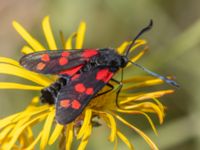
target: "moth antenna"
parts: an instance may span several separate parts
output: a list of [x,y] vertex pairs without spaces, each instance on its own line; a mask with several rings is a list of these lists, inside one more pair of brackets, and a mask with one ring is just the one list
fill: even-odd
[[172,80],[158,74],[149,70],[142,66],[136,63],[129,60],[130,63],[143,70],[149,74],[155,77],[159,78],[164,81],[168,84],[169,84],[178,88],[179,86],[176,82]]
[[152,28],[153,24],[153,20],[151,19],[148,25],[149,26],[147,26],[140,31],[136,36],[135,38],[134,36],[134,38],[129,46],[126,51],[125,54],[126,58],[128,55],[130,50],[134,44],[137,39],[145,32],[150,30]]

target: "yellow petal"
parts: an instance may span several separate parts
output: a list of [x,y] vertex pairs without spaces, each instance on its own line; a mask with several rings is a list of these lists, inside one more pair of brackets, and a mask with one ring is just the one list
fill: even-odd
[[45,50],[44,46],[43,46],[34,38],[17,22],[15,21],[13,21],[13,26],[16,30],[28,44],[36,51],[38,51]]
[[41,110],[40,109],[40,107],[46,106],[45,107],[47,106],[45,105],[44,105],[38,107],[39,101],[40,103],[40,98],[38,96],[34,96],[36,97],[33,97],[30,103],[26,109],[25,111],[27,111],[31,109],[33,112],[34,110],[32,110],[33,107],[35,107],[35,111],[37,109]]
[[60,135],[62,130],[63,130],[64,126],[59,124],[56,124],[56,126],[49,140],[49,143],[47,144],[51,145],[55,142]]
[[136,100],[139,100],[137,101],[142,100],[154,98],[158,98],[163,96],[167,94],[171,94],[174,93],[174,90],[161,90],[163,91],[158,91],[144,94],[142,97],[142,95],[137,98]]
[[[163,105],[158,99],[154,98],[152,99],[156,102],[163,114],[164,117],[165,113],[165,111],[164,113],[165,107]],[[163,120],[160,120],[160,124],[164,123],[163,122]]]
[[[130,51],[136,50],[136,48],[146,44],[147,42],[144,40],[136,40],[134,45],[132,47]],[[131,42],[130,43],[131,45]]]
[[[29,121],[30,118],[25,115],[25,113],[24,113],[20,116],[23,117],[19,120],[17,121],[19,122],[15,122],[15,125],[11,132],[10,132],[8,136],[11,136],[15,134],[13,133],[16,133],[20,127],[24,125],[25,123]],[[20,136],[20,135],[19,134],[19,136]]]
[[87,141],[89,137],[90,137],[92,129],[92,125],[90,124],[87,128],[85,133],[82,139],[82,140],[86,140],[87,138]]
[[[124,109],[131,110],[137,109],[144,112],[148,112],[152,112],[157,114],[160,122],[163,122],[164,115],[160,108],[159,107],[159,106],[151,102],[141,102],[143,103],[135,104],[130,105],[130,104],[124,107]],[[150,111],[147,110],[149,109]],[[146,108],[146,111],[145,110]]]
[[147,143],[148,143],[152,150],[158,150],[157,146],[153,143],[151,139],[143,132],[131,124],[129,123],[124,119],[118,115],[115,115],[116,118],[123,123],[132,129],[136,132],[141,136],[142,136]]
[[65,39],[64,34],[61,30],[60,32],[60,36],[61,42],[63,49],[65,49]]
[[127,145],[130,150],[134,150],[134,147],[133,146],[126,137],[127,136],[123,135],[118,129],[117,133],[118,137]]
[[78,131],[77,138],[78,139],[80,139],[84,134],[86,130],[86,129],[90,123],[90,122],[92,115],[92,110],[90,109],[86,109],[85,114],[84,120],[79,132]]
[[43,88],[45,87],[39,86],[35,86],[22,84],[9,82],[0,82],[0,89],[11,89],[26,90],[41,90]]
[[123,88],[122,91],[124,91],[136,89],[140,88],[145,87],[156,85],[162,84],[163,82],[163,80],[159,79],[150,79],[152,80],[149,79],[147,80],[142,82],[134,83],[133,83],[126,85],[127,86]]
[[77,32],[76,34],[75,32],[71,34],[67,40],[65,44],[65,49],[72,49],[73,48],[72,44],[72,40],[77,36]]
[[29,127],[27,129],[27,134],[26,135],[29,140],[32,140],[30,141],[28,142],[33,142],[34,140],[33,131],[32,133],[32,129],[33,128]]
[[[147,48],[146,48],[140,52],[130,60],[133,62],[134,62],[141,58],[145,53],[147,50]],[[130,63],[129,64],[130,66]]]
[[40,85],[45,86],[47,86],[52,82],[46,77],[38,74],[24,69],[20,67],[12,66],[14,65],[4,64],[0,64],[0,74],[7,74],[16,76],[32,81]]
[[71,150],[71,146],[73,141],[73,131],[74,133],[73,126],[74,126],[73,122],[69,124],[68,124],[66,128],[66,150]]
[[[29,145],[31,145],[29,144],[33,142],[33,138],[29,138],[27,135],[27,128],[26,128],[19,137],[18,140],[20,147],[23,149]],[[28,128],[30,128],[29,126]]]
[[16,61],[10,58],[2,57],[0,57],[0,63],[5,63],[10,64],[15,66],[19,66],[20,67],[19,63]]
[[14,127],[14,123],[12,126],[12,124],[7,126],[6,127],[5,129],[1,130],[0,135],[0,141],[2,141],[13,128]]
[[114,146],[114,150],[117,150],[118,144],[118,138],[116,136]]
[[163,96],[167,94],[170,94],[174,92],[173,90],[161,90],[163,91],[159,91],[147,93],[130,94],[126,94],[122,95],[127,97],[127,98],[122,100],[121,102],[120,100],[120,104],[124,104],[132,101],[142,101],[148,99],[157,98]]
[[34,52],[34,50],[28,46],[24,46],[21,51],[23,54],[29,54]]
[[50,50],[57,50],[56,42],[55,41],[51,28],[49,20],[49,16],[46,16],[43,20],[42,25],[44,33],[45,36]]
[[[48,104],[47,104],[40,106],[35,106],[35,104],[33,104],[33,101],[26,109],[23,113],[28,117],[34,116],[41,115],[41,113],[49,113],[49,110],[51,107],[50,108]],[[20,117],[15,119],[18,119],[23,118],[22,114],[21,116],[18,116]],[[38,105],[38,102],[37,103]]]
[[81,49],[83,46],[84,39],[86,27],[86,23],[85,22],[81,22],[77,32],[76,42],[76,46],[74,47],[77,49]]
[[93,112],[99,114],[106,122],[108,126],[109,128],[110,126],[111,132],[111,133],[109,137],[109,139],[111,142],[115,142],[114,141],[116,137],[116,133],[117,127],[116,122],[114,118],[111,114],[101,111],[97,110],[92,110]]
[[34,149],[36,145],[39,141],[42,135],[42,130],[38,135],[36,139],[24,150],[33,150]]
[[83,138],[82,138],[80,143],[78,147],[78,150],[85,150],[86,146],[88,142],[88,138],[89,138],[91,134],[92,128],[91,124],[88,126],[87,127],[85,133],[83,136]]
[[42,135],[41,139],[40,148],[42,150],[44,150],[48,142],[49,137],[50,133],[50,132],[52,125],[55,115],[55,110],[52,110],[49,114],[46,120],[42,131]]
[[[135,62],[139,59],[146,53],[148,49],[146,48],[144,49],[135,56],[129,60],[133,61],[131,62]],[[128,67],[132,65],[133,66],[131,63],[128,63],[126,67]]]
[[46,105],[39,106],[35,106],[35,104],[33,104],[37,101],[35,100],[39,100],[38,96],[37,98],[36,96],[35,99],[34,97],[30,105],[28,105],[28,107],[23,111],[17,114],[18,115],[9,122],[16,124],[15,125],[17,131],[18,128],[17,127],[19,123],[19,127],[24,124],[24,121],[25,123],[27,119],[40,117],[41,115],[49,113],[49,107],[46,103]]
[[17,113],[10,116],[6,117],[5,118],[0,120],[0,129],[2,129],[7,126],[9,126],[9,124],[11,124],[13,120],[14,119],[22,113]]
[[[141,76],[136,76],[124,79],[123,82],[124,83],[128,83],[133,82],[133,83],[137,82],[143,82],[148,80],[155,79],[154,77],[150,76],[145,76],[139,75]],[[132,84],[132,83],[131,83],[131,84]]]
[[117,111],[121,113],[132,114],[140,114],[144,115],[150,124],[155,134],[158,135],[157,131],[153,122],[151,118],[145,113],[141,111],[129,110],[118,109]]
[[44,118],[43,119],[46,117],[46,114],[41,114],[43,115],[38,116],[33,119],[31,119],[31,120],[27,122],[19,128],[16,130],[17,131],[13,133],[11,137],[13,138],[8,142],[8,146],[7,149],[11,149],[14,145],[18,138],[25,128],[27,128],[29,125],[34,123],[38,121],[38,119]]
[[127,46],[128,46],[130,42],[123,42],[117,49],[118,53],[122,55],[122,53],[123,55],[125,51]]
[[[130,42],[123,42],[117,49],[118,53],[121,54],[125,54],[126,50],[128,45],[131,44],[132,41],[128,41]],[[134,50],[138,47],[146,44],[146,41],[144,40],[136,40],[135,43],[130,50],[130,52]]]
[[111,133],[109,138],[111,142],[114,142],[116,135],[116,131],[117,129],[115,120],[113,116],[107,113],[104,114],[108,117],[108,118],[110,122],[111,129]]

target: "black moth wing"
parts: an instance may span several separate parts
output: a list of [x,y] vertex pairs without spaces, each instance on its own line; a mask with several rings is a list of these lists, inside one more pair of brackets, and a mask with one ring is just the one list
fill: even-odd
[[79,116],[84,109],[95,95],[101,90],[112,77],[113,76],[113,72],[111,72],[109,68],[94,68],[94,69],[79,75],[77,74],[71,78],[71,82],[70,80],[67,85],[66,85],[59,91],[56,102],[56,120],[61,124],[66,124],[74,120],[78,116]]
[[63,71],[70,69],[71,69],[80,65],[83,64],[90,59],[90,57],[94,56],[98,54],[98,50],[95,49],[91,50],[93,49],[84,50],[86,49],[82,49],[80,50],[47,50],[33,53],[23,56],[20,60],[20,64],[27,69],[38,73],[47,74],[58,74]]

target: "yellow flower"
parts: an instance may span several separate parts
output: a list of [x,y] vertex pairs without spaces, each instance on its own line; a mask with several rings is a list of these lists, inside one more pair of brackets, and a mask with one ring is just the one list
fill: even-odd
[[[99,97],[93,99],[78,118],[65,126],[58,124],[54,121],[55,117],[55,109],[54,105],[40,104],[39,95],[33,98],[29,106],[25,110],[0,120],[0,149],[24,149],[29,150],[33,149],[37,143],[40,143],[40,148],[41,150],[45,149],[47,145],[52,145],[59,139],[60,143],[59,146],[67,150],[71,150],[72,142],[76,139],[81,141],[77,149],[80,150],[84,150],[89,140],[92,130],[98,123],[94,121],[95,117],[96,117],[105,122],[110,130],[109,141],[114,143],[116,149],[117,147],[118,139],[120,139],[127,145],[129,149],[133,149],[133,145],[131,143],[118,127],[116,120],[121,122],[128,127],[132,129],[137,133],[142,136],[153,150],[157,150],[157,147],[146,134],[124,119],[120,114],[131,114],[129,115],[137,114],[144,115],[155,133],[157,134],[156,129],[151,119],[148,115],[150,113],[155,113],[158,117],[161,124],[163,122],[164,114],[164,106],[156,99],[162,96],[173,92],[173,90],[166,90],[146,92],[130,92],[136,89],[162,84],[163,80],[148,76],[137,76],[128,78],[123,81],[124,85],[120,94],[119,95],[119,102],[120,108],[116,107],[116,93],[117,85],[113,83],[115,88],[113,91]],[[0,57],[0,73],[11,75],[26,79],[36,84],[31,85],[9,82],[0,82],[0,88],[3,89],[38,90],[39,91],[47,86],[56,80],[56,76],[47,76],[29,71],[20,66],[18,62],[10,58]],[[58,48],[53,35],[49,21],[49,17],[47,15],[42,22],[42,25],[48,48],[44,46],[27,32],[20,24],[15,21],[13,22],[13,26],[22,37],[28,44],[22,48],[21,52],[25,54],[49,49],[53,50],[57,50]],[[64,49],[71,49],[73,48],[78,49],[82,48],[85,33],[86,25],[83,21],[76,32],[71,34],[71,35],[66,41],[62,35],[61,39]],[[116,49],[121,55],[130,43],[130,42],[125,42]],[[141,40],[137,40],[135,45],[133,46],[132,51],[136,50],[136,48],[143,45],[145,47],[147,41]],[[146,48],[140,52],[130,60],[134,61],[138,60],[144,53]],[[32,129],[39,124],[44,124],[41,130],[37,133]],[[71,45],[73,40],[75,40],[75,46]],[[125,69],[133,66],[127,66]],[[80,124],[80,120],[82,120],[82,124]]]

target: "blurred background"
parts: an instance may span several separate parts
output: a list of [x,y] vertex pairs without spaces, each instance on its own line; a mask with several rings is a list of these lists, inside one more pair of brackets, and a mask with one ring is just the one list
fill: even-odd
[[[16,20],[22,24],[32,35],[44,43],[45,42],[41,26],[41,22],[45,15],[49,15],[55,36],[59,39],[59,31],[62,30],[66,37],[76,30],[81,20],[87,22],[87,29],[84,47],[117,47],[124,41],[132,38],[143,27],[147,25],[150,19],[154,19],[154,26],[152,30],[141,37],[148,41],[150,50],[139,62],[141,64],[154,71],[164,75],[174,75],[181,88],[176,90],[175,94],[163,97],[161,100],[167,107],[167,111],[165,121],[163,125],[159,125],[158,120],[154,118],[160,136],[155,136],[144,117],[135,118],[134,122],[139,128],[145,131],[158,146],[162,150],[175,150],[179,149],[184,150],[200,150],[200,122],[198,117],[200,116],[200,86],[200,69],[198,69],[200,62],[200,0],[170,0],[166,1],[160,0],[84,0],[59,0],[55,1],[51,0],[20,0],[0,0],[0,55],[6,57],[10,57],[17,60],[22,56],[19,51],[25,43],[12,26],[12,21]],[[0,116],[1,118],[10,114],[23,110],[37,92],[28,91],[4,90],[0,90]],[[87,150],[113,149],[113,144],[107,142],[108,131],[103,127],[94,129]],[[145,141],[134,132],[125,130],[137,150],[148,150],[149,148]],[[20,79],[1,75],[0,81],[20,81]],[[119,143],[119,149],[128,149],[123,143]],[[158,88],[174,88],[168,85],[163,85]],[[47,148],[55,150],[56,146]]]

